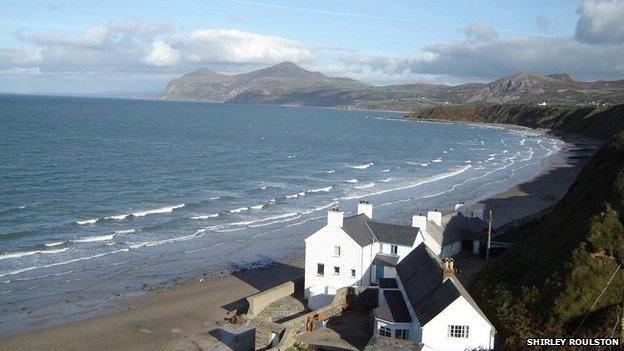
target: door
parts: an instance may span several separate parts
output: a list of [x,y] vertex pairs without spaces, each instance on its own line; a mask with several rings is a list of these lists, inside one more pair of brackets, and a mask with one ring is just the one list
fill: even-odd
[[384,266],[380,265],[376,265],[376,281],[379,282],[379,278],[383,278],[384,276]]

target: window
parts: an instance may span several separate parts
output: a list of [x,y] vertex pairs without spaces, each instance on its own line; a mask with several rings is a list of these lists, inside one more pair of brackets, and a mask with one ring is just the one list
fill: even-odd
[[340,273],[340,267],[338,266],[334,266],[334,273],[335,275],[339,275]]
[[339,246],[334,246],[334,257],[340,257],[341,255],[341,247]]
[[317,275],[320,276],[324,276],[324,264],[319,263],[318,265],[317,263]]
[[381,336],[392,337],[392,333],[391,329],[387,326],[385,326],[383,325],[379,327],[379,335]]
[[405,340],[409,339],[409,330],[407,329],[395,329],[395,338],[399,339],[403,339]]
[[469,326],[455,325],[449,325],[448,328],[448,336],[454,338],[468,338],[469,336]]
[[396,255],[397,255],[398,251],[398,246],[396,245],[391,245],[390,252],[391,250],[391,254]]
[[351,269],[351,277],[356,277],[356,271],[355,269]]

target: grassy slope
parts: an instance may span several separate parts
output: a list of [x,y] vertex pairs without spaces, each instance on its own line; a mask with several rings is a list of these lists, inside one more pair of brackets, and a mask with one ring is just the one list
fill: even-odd
[[590,311],[592,305],[624,256],[624,131],[624,105],[602,108],[542,108],[516,105],[508,106],[483,107],[483,108],[459,107],[431,109],[412,114],[410,118],[420,118],[518,124],[533,127],[551,128],[610,140],[589,162],[565,197],[543,218],[516,229],[524,239],[506,253],[492,261],[489,267],[480,274],[474,288],[475,297],[496,325],[503,345],[513,348],[522,347],[525,338],[531,336],[571,336],[588,314],[577,336],[607,336],[612,332],[624,287],[619,273],[594,308]]

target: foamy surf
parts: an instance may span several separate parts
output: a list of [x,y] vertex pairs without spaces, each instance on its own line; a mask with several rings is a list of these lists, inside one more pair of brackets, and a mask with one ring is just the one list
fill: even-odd
[[359,186],[353,186],[354,189],[363,189],[373,187],[375,186],[375,183],[371,182],[371,183],[364,184]]
[[93,224],[97,222],[98,221],[97,217],[96,219],[91,219],[76,221],[76,224],[82,225]]
[[130,217],[142,217],[155,214],[171,213],[175,210],[185,207],[185,204],[179,204],[177,205],[160,208],[129,213],[124,214],[105,217],[107,219],[122,220],[126,219]]
[[35,255],[40,254],[51,254],[63,252],[67,250],[69,248],[61,248],[63,249],[49,250],[44,250],[22,251],[5,253],[0,255],[0,260],[2,260],[14,258],[18,258],[22,257]]
[[432,163],[438,163],[442,162],[442,159],[438,159],[440,158],[431,160]]
[[470,165],[466,165],[454,171],[439,174],[408,185],[390,189],[382,190],[372,193],[361,195],[356,195],[344,197],[343,196],[342,200],[350,200],[373,196],[401,190],[405,190],[444,179],[456,176],[468,170],[473,166]]
[[207,219],[211,218],[215,218],[219,216],[218,212],[213,214],[200,215],[192,216],[191,217],[192,219],[199,220]]
[[327,187],[314,189],[308,190],[309,194],[310,193],[328,192],[333,189],[332,185]]
[[78,243],[85,243],[102,241],[106,241],[111,240],[114,238],[115,234],[108,234],[110,235],[95,236],[89,237],[85,237],[72,240],[73,242]]
[[356,183],[359,181],[356,179],[347,179],[349,180],[344,180],[344,182],[349,183]]
[[356,165],[350,166],[350,168],[355,169],[366,169],[375,164],[372,162],[369,163],[360,165]]

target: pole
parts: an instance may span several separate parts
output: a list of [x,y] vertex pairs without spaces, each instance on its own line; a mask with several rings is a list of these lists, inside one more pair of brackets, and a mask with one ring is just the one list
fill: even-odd
[[492,229],[492,211],[490,208],[489,213],[488,233],[488,237],[486,249],[486,262],[489,262],[490,254],[491,239]]

